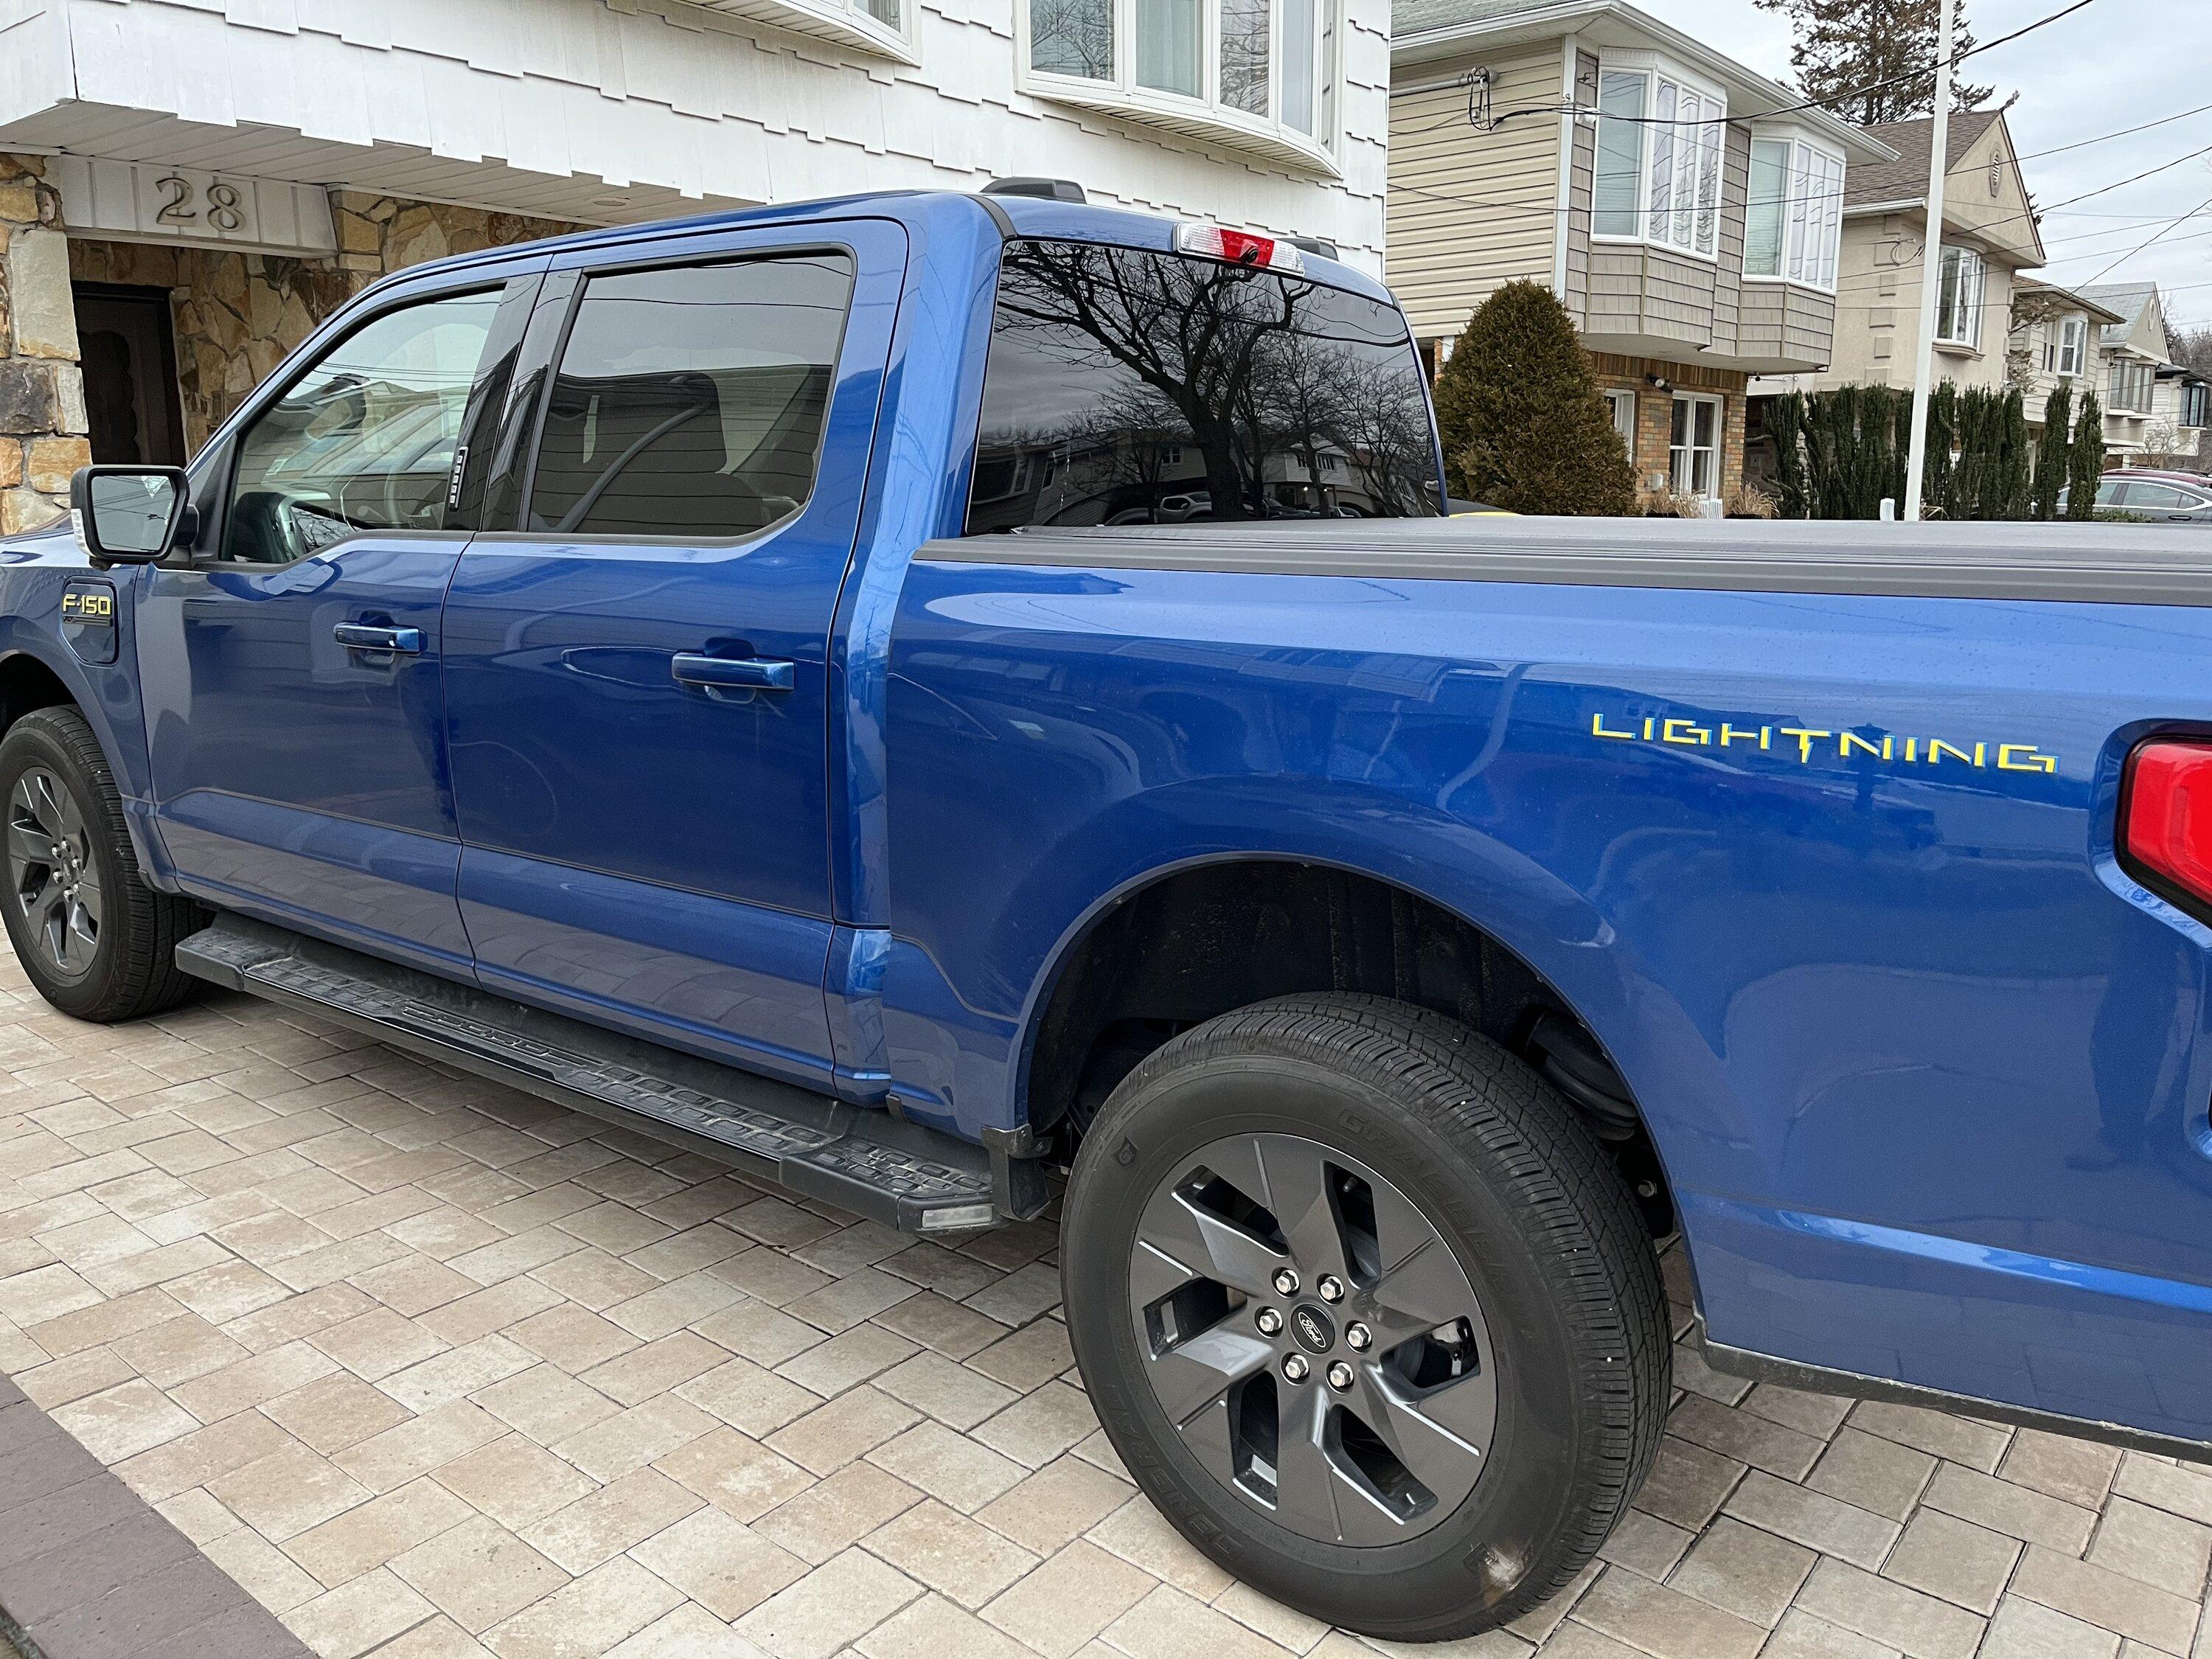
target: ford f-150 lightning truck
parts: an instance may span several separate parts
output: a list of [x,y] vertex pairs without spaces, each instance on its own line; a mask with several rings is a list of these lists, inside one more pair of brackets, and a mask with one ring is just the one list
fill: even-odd
[[[1438,441],[1406,322],[1371,279],[1291,242],[1040,198],[912,193],[785,206],[469,255],[385,280],[322,327],[180,471],[104,465],[78,476],[70,521],[0,546],[0,757],[9,933],[40,993],[86,1020],[145,1018],[211,980],[686,1146],[842,1211],[943,1238],[1059,1206],[1064,1312],[1085,1386],[1120,1456],[1177,1528],[1219,1563],[1291,1606],[1381,1637],[1443,1638],[1510,1620],[1568,1583],[1607,1536],[1656,1455],[1679,1334],[1722,1370],[2039,1424],[2203,1457],[2212,1425],[2212,562],[2166,534],[2123,526],[1684,524],[1446,517]],[[1672,1331],[1657,1246],[1680,1234],[1698,1328]]]

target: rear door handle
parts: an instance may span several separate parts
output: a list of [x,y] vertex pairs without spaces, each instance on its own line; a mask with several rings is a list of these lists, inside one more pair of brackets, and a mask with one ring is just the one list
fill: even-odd
[[672,678],[681,684],[710,689],[736,689],[775,690],[792,690],[795,682],[795,665],[792,661],[762,658],[724,658],[699,653],[677,653],[672,660]]
[[343,622],[333,629],[336,641],[350,650],[416,654],[423,648],[422,633],[419,629]]

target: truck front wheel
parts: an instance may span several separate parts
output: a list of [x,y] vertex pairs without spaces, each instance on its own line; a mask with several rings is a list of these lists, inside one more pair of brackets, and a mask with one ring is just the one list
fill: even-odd
[[149,1015],[184,1001],[196,984],[174,965],[175,945],[195,927],[199,914],[190,901],[155,891],[143,881],[107,763],[88,722],[72,708],[34,710],[15,723],[0,743],[0,809],[6,814],[5,894],[0,894],[0,912],[20,963],[33,987],[56,1009],[80,1018],[109,1024]]
[[1066,1314],[1085,1384],[1113,1445],[1144,1490],[1187,1538],[1225,1569],[1291,1607],[1356,1632],[1401,1641],[1443,1640],[1504,1624],[1568,1585],[1618,1521],[1656,1454],[1671,1388],[1668,1315],[1655,1255],[1625,1183],[1571,1110],[1529,1066],[1458,1022],[1377,997],[1314,994],[1256,1004],[1192,1029],[1152,1054],[1115,1091],[1082,1144],[1066,1195],[1061,1244]]

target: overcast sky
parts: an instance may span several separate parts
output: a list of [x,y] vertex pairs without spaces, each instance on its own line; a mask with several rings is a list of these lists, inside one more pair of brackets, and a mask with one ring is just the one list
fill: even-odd
[[[2018,40],[1967,58],[1960,73],[1997,88],[1995,102],[2020,93],[2007,118],[2031,193],[2040,204],[2097,192],[2045,215],[2042,227],[2049,262],[2040,275],[2061,283],[2148,279],[2167,292],[2168,316],[2198,324],[2212,317],[2212,152],[2127,185],[2118,181],[2212,144],[2212,110],[2055,155],[2044,152],[2212,103],[2212,0],[2094,0],[2087,9]],[[1790,31],[1785,20],[1745,0],[1637,0],[1643,9],[1773,78],[1789,80]],[[1961,0],[1978,40],[1986,42],[2060,9],[2066,0]],[[2166,220],[2194,210],[2199,214],[2099,278],[2100,271],[2158,230]]]

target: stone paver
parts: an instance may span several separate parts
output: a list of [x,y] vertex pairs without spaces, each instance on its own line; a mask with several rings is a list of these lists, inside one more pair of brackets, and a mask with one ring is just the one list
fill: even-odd
[[[755,1188],[717,1164],[246,1000],[220,996],[139,1026],[100,1030],[54,1015],[0,957],[0,1371],[82,1449],[83,1473],[112,1469],[113,1496],[156,1505],[171,1563],[232,1582],[318,1655],[402,1659],[719,1654],[777,1659],[1352,1659],[1383,1650],[1279,1606],[1212,1567],[1136,1494],[1090,1411],[1060,1317],[1054,1231],[1028,1225],[947,1246]],[[2211,1659],[2212,1468],[1911,1407],[1835,1400],[1721,1376],[1680,1346],[1669,1437],[1637,1506],[1570,1594],[1511,1629],[1437,1652],[1492,1659],[2009,1659],[2027,1656]]]

